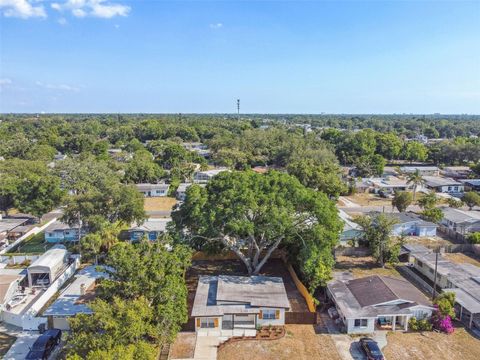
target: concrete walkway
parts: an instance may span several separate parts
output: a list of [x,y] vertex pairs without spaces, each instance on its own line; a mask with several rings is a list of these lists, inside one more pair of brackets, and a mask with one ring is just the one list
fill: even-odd
[[194,360],[217,360],[217,348],[221,341],[220,337],[214,336],[197,336],[194,354]]

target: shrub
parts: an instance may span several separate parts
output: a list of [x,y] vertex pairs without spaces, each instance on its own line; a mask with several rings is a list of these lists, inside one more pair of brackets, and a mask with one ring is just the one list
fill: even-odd
[[480,244],[480,232],[474,232],[476,233],[471,233],[468,237],[468,241],[472,244]]
[[432,329],[432,324],[426,319],[419,320],[418,321],[416,317],[411,317],[409,321],[409,329],[412,331],[431,331]]

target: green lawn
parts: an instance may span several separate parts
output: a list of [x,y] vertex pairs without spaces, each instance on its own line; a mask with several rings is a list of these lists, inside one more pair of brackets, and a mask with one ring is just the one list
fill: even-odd
[[35,235],[34,235],[24,241],[15,247],[10,250],[9,253],[42,253],[51,248],[55,243],[49,243],[45,242],[44,233],[40,233]]
[[3,358],[6,354],[12,345],[16,340],[16,337],[11,336],[4,333],[0,333],[0,358]]

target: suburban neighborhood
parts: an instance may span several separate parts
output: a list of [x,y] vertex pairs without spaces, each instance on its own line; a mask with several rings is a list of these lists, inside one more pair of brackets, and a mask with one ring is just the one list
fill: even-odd
[[480,360],[480,0],[405,1],[157,0],[0,0],[0,359],[11,360]]

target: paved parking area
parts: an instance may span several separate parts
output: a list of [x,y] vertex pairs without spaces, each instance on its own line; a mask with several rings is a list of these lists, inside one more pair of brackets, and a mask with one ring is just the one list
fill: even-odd
[[30,350],[30,348],[38,337],[40,333],[36,332],[20,332],[14,336],[18,337],[17,338],[16,342],[13,344],[5,356],[3,360],[15,360],[24,359]]

